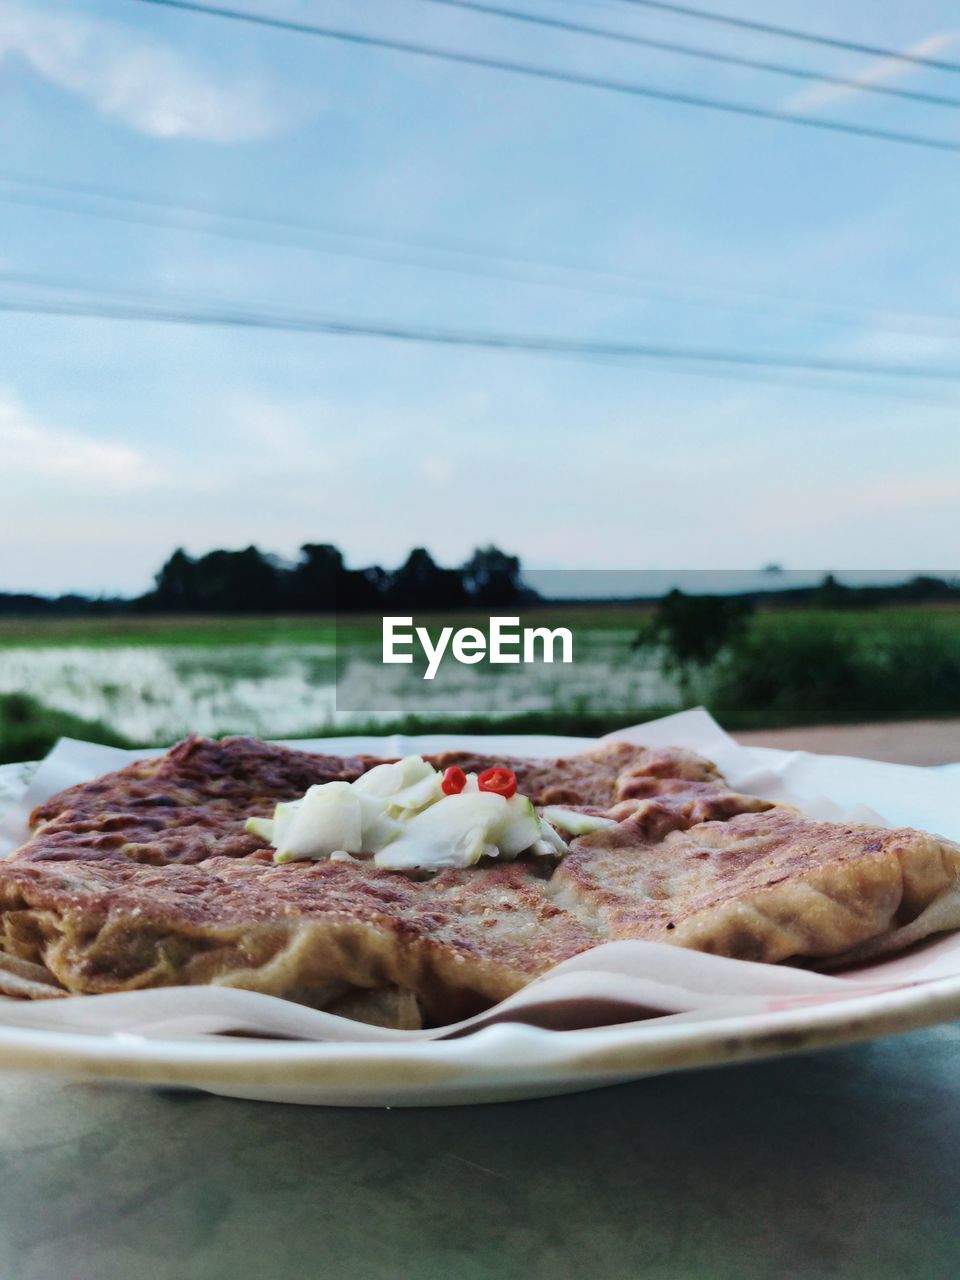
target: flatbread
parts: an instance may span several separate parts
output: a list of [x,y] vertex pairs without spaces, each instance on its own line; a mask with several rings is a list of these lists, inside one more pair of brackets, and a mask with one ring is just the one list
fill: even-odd
[[838,963],[912,943],[959,920],[960,845],[921,832],[809,821],[794,810],[735,792],[711,763],[689,752],[612,743],[568,760],[531,760],[452,752],[429,757],[436,766],[478,770],[501,763],[516,770],[520,789],[539,805],[560,804],[611,817],[616,824],[571,842],[571,851],[556,868],[550,859],[492,862],[431,877],[377,870],[369,861],[272,864],[272,851],[242,829],[248,814],[269,815],[277,801],[294,798],[316,782],[355,778],[380,761],[369,756],[323,757],[242,738],[214,742],[193,737],[161,756],[64,792],[37,808],[34,837],[0,867],[0,992],[36,999],[195,983],[237,986],[390,1026],[442,1025],[492,1006],[569,957],[613,939],[650,939],[747,960]]
[[190,736],[159,757],[138,761],[120,770],[60,792],[36,808],[30,817],[38,835],[10,857],[37,860],[125,860],[154,864],[195,863],[213,856],[244,857],[263,848],[263,841],[244,832],[245,817],[270,815],[278,801],[302,795],[310,786],[337,780],[352,781],[381,760],[367,756],[327,756],[274,746],[248,736],[216,740]]
[[[383,760],[370,756],[326,756],[280,747],[242,736],[217,741],[191,736],[161,757],[137,762],[121,770],[61,792],[36,808],[30,820],[38,827],[33,839],[10,856],[31,861],[120,860],[160,865],[197,863],[215,856],[244,857],[265,849],[265,842],[243,830],[248,816],[269,816],[278,802],[298,798],[312,785],[337,780],[351,781]],[[729,792],[712,763],[680,749],[652,750],[624,743],[613,743],[570,759],[532,760],[463,753],[447,753],[427,758],[441,770],[453,764],[480,771],[494,764],[508,764],[517,774],[519,788],[537,804],[572,802],[602,811],[631,798],[663,796],[665,806],[657,819],[660,828],[705,818],[748,807],[764,807],[764,802]]]
[[747,813],[670,832],[661,841],[652,841],[634,819],[579,839],[554,874],[550,887],[557,902],[592,926],[599,938],[654,940],[734,958],[766,962],[835,956],[916,919],[960,874],[960,844],[916,831],[813,821],[782,805],[760,814]]
[[235,986],[277,995],[319,1008],[347,1009],[351,1001],[362,1016],[362,996],[404,993],[428,1022],[440,1024],[473,1014],[506,997],[559,962],[595,944],[593,933],[553,901],[533,869],[521,863],[442,873],[424,881],[376,869],[369,863],[303,862],[278,866],[264,858],[212,858],[200,864],[156,867],[121,861],[15,862],[0,868],[0,948],[8,955],[45,968],[67,991],[94,994],[159,986],[205,984]]

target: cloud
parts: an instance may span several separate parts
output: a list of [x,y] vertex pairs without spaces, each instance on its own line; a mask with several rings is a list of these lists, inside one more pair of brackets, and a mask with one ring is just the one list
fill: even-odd
[[280,122],[275,107],[267,105],[265,89],[247,81],[227,83],[196,67],[174,49],[153,38],[116,23],[65,14],[40,13],[16,0],[0,0],[0,64],[6,58],[19,58],[43,79],[92,103],[103,115],[115,118],[139,132],[159,138],[189,138],[225,143],[256,139],[272,132]]
[[13,397],[0,392],[0,445],[5,481],[15,483],[52,482],[57,489],[68,488],[75,491],[82,487],[91,497],[98,492],[128,492],[152,487],[161,477],[140,452],[122,443],[97,440],[77,432],[44,424],[33,419]]
[[[788,98],[784,105],[787,109],[798,112],[814,109],[856,96],[872,85],[881,85],[907,77],[923,70],[920,65],[895,58],[883,58],[870,63],[861,71],[851,77],[864,89],[826,83],[802,91]],[[960,38],[960,32],[944,31],[927,37],[902,52],[910,57],[936,57]]]

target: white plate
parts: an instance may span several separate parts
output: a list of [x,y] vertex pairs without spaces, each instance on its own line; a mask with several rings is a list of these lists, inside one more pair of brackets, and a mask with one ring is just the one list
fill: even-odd
[[[665,1072],[767,1058],[903,1032],[960,1017],[960,944],[952,950],[940,943],[941,961],[924,971],[890,971],[890,986],[869,990],[852,986],[816,995],[785,995],[763,1003],[734,1000],[704,1009],[617,1026],[560,1032],[504,1022],[454,1040],[322,1043],[200,1035],[169,1038],[124,1032],[85,1033],[6,1025],[0,1008],[0,1066],[154,1085],[190,1087],[241,1098],[311,1104],[358,1106],[451,1105],[544,1096],[614,1084]],[[895,786],[894,820],[906,822],[905,809],[915,812],[917,825],[932,826],[955,838],[959,833],[949,822],[956,784],[927,770],[767,751],[750,753],[726,740],[712,724],[674,716],[652,736],[663,742],[666,734],[687,745],[700,744],[740,786],[748,774],[760,794],[782,793],[802,778],[805,791],[849,807],[853,794],[875,804]],[[574,745],[567,741],[540,739],[523,744],[532,753],[551,754]],[[369,738],[360,750],[397,749],[398,744]],[[491,738],[484,744],[493,750],[517,749],[518,743]],[[647,737],[649,726],[618,736]],[[0,786],[12,777],[12,767],[0,772]],[[887,982],[887,968],[876,968],[877,979]],[[416,739],[402,747],[421,749]]]
[[540,1097],[620,1083],[672,1071],[768,1058],[904,1032],[960,1017],[960,977],[938,979],[917,987],[812,1006],[805,1001],[779,1012],[682,1021],[688,1014],[614,1028],[557,1033],[513,1024],[495,1025],[461,1040],[387,1045],[250,1042],[221,1038],[156,1041],[130,1035],[100,1036],[0,1027],[0,1066],[154,1085],[193,1087],[218,1094],[257,1100],[343,1106],[413,1106],[463,1104]]

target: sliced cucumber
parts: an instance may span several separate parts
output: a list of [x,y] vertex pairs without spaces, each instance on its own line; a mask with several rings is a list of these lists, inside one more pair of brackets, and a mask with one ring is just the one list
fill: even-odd
[[403,776],[400,762],[383,764],[376,766],[356,779],[352,785],[357,793],[373,796],[388,796],[403,786]]
[[548,806],[542,812],[543,818],[554,827],[567,832],[575,836],[581,836],[598,830],[617,825],[613,819],[580,813],[575,811],[557,806]]
[[377,796],[361,795],[359,799],[361,810],[362,836],[363,852],[376,853],[399,836],[403,829],[402,824],[385,812],[383,799]]
[[309,788],[277,846],[275,861],[284,862],[301,858],[326,857],[337,849],[353,853],[362,851],[362,813],[360,799],[348,782],[332,782]]
[[569,852],[569,847],[552,825],[541,817],[540,824],[540,838],[532,851],[538,856],[546,856],[551,855],[560,857]]
[[269,844],[273,841],[274,821],[271,819],[252,817],[246,820],[244,827],[245,832],[255,836]]
[[536,857],[559,857],[559,852],[555,845],[545,839],[540,838],[531,846],[529,852]]
[[280,847],[302,803],[302,799],[294,801],[278,803],[275,808],[273,819],[273,830],[271,842],[275,847]]
[[506,801],[506,813],[495,831],[491,833],[491,838],[505,857],[515,857],[535,843],[540,837],[540,821],[532,802],[523,794],[515,794]]
[[431,773],[387,798],[388,811],[394,816],[407,816],[439,801],[443,795],[441,774],[431,770]]
[[403,834],[375,855],[376,866],[388,869],[438,869],[442,867],[467,867],[478,861],[488,846],[494,843],[491,834],[504,819],[507,803],[504,797],[491,793],[462,793],[445,797],[408,820],[404,825]]
[[354,781],[353,788],[360,793],[384,797],[393,796],[436,772],[430,764],[419,756],[409,756],[399,761],[376,766]]
[[272,819],[249,818],[245,830],[274,845],[276,862],[331,857],[343,862],[357,853],[373,854],[377,865],[394,869],[467,867],[485,856],[511,859],[528,850],[540,856],[562,856],[568,848],[555,826],[577,835],[613,824],[610,819],[594,818],[554,805],[540,818],[529,798],[519,792],[508,799],[494,792],[479,791],[476,774],[468,774],[465,789],[452,797],[443,794],[442,775],[420,756],[409,756],[400,761],[376,766],[351,784],[340,781],[312,786],[301,799],[277,804]]

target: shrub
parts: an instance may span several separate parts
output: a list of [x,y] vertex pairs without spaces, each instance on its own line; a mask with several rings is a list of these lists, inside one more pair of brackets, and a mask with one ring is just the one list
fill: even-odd
[[37,759],[45,755],[60,737],[65,736],[121,747],[132,746],[127,740],[99,721],[89,721],[69,713],[49,708],[24,692],[0,694],[0,763]]
[[753,630],[732,646],[711,675],[709,700],[720,718],[741,724],[792,724],[893,719],[925,715],[942,715],[960,712],[960,637],[924,624],[880,634],[870,628],[856,629],[811,618],[805,625],[781,629],[773,627]]

